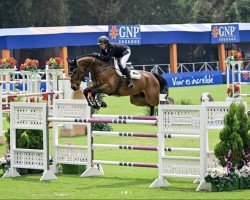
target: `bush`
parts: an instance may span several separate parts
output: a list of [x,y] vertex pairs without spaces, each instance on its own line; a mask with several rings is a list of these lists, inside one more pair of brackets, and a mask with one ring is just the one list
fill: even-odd
[[185,99],[181,99],[179,103],[178,101],[176,104],[183,105],[193,105],[193,104],[190,99],[189,99],[183,98]]
[[240,130],[239,121],[236,115],[237,111],[237,107],[235,103],[232,103],[229,108],[229,110],[224,119],[224,127],[220,132],[220,136],[219,136],[221,141],[216,145],[214,151],[215,155],[218,159],[220,164],[224,167],[227,167],[229,171],[234,171],[235,169],[240,167],[242,162],[243,142],[238,132]]
[[[42,130],[29,130],[17,129],[16,132],[16,146],[17,148],[34,149],[42,149],[43,147],[43,137]],[[9,128],[5,134],[8,146],[9,148],[10,146],[10,130]]]
[[243,150],[242,154],[244,154],[240,157],[242,157],[242,161],[240,164],[239,168],[241,168],[245,165],[247,165],[250,160],[250,132],[249,134],[250,126],[250,120],[247,115],[246,112],[245,107],[242,103],[237,106],[236,116],[238,120],[239,124],[239,128],[237,131],[237,132],[241,138],[243,143]]
[[97,131],[112,131],[113,129],[111,125],[106,123],[94,123],[91,125],[92,129],[92,130]]

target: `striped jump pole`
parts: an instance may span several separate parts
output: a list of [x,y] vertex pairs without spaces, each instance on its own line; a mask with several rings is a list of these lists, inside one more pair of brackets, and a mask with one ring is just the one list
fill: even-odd
[[149,124],[156,125],[157,123],[157,121],[155,120],[125,120],[117,119],[93,118],[58,118],[50,117],[49,116],[48,121],[61,122],[70,122],[87,123],[103,123],[126,124]]
[[182,151],[187,152],[200,152],[200,148],[189,148],[179,147],[181,148],[177,147],[165,147],[164,150],[166,152],[174,152],[172,151],[177,152],[177,151],[180,152],[184,152]]
[[137,132],[139,133],[133,132],[117,132],[101,131],[92,131],[92,135],[97,136],[110,136],[127,137],[140,137],[157,138],[157,134],[153,133],[141,133]]
[[139,167],[154,168],[158,168],[158,164],[154,163],[150,163],[134,162],[129,162],[113,161],[107,161],[97,160],[93,160],[93,164],[111,165],[123,166],[130,167]]
[[235,84],[250,85],[250,82],[235,82]]
[[124,115],[107,115],[97,114],[93,114],[92,117],[97,118],[105,118],[120,119],[124,119],[139,120],[157,120],[158,118],[158,116],[140,116]]
[[234,71],[234,73],[250,73],[250,71],[246,70],[244,70],[236,71],[238,70]]
[[156,151],[158,150],[157,147],[151,146],[139,146],[127,145],[111,144],[93,144],[93,147],[96,148],[113,148],[125,150],[137,150],[152,151]]
[[3,95],[2,98],[9,98],[24,97],[36,96],[45,95],[49,95],[60,94],[63,92],[61,91],[56,91],[52,92],[49,92],[35,93],[19,94]]
[[250,97],[250,94],[240,94],[240,96],[246,97]]
[[[92,146],[95,148],[114,148],[124,150],[138,150],[153,151],[157,151],[158,149],[157,147],[151,146],[137,146],[129,145],[111,144],[93,144]],[[189,152],[199,152],[200,150],[200,148],[192,148],[174,147],[167,147],[163,149],[165,150],[163,151],[168,152],[179,151],[184,152],[182,151]]]
[[[121,132],[103,131],[92,131],[92,135],[97,136],[109,136],[126,137],[138,137],[153,138],[157,138],[157,134],[156,133],[152,133],[134,132]],[[195,135],[179,134],[165,134],[164,137],[167,138],[173,138],[190,139],[199,139],[200,136],[199,135]]]

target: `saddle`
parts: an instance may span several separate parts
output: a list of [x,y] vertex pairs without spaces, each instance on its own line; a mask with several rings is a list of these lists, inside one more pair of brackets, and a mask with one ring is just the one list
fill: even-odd
[[[137,79],[137,80],[141,78],[141,74],[136,70],[133,67],[131,63],[132,62],[128,62],[127,64],[126,62],[126,65],[130,72],[131,79]],[[125,75],[123,75],[123,70],[121,66],[120,67],[120,63],[117,59],[113,58],[111,60],[112,65],[113,65],[115,70],[118,76],[119,75],[121,77],[125,77]]]

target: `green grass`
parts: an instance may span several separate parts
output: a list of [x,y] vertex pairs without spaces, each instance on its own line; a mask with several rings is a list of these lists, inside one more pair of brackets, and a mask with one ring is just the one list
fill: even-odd
[[[173,185],[167,188],[148,189],[149,185],[157,178],[157,169],[121,167],[115,166],[103,166],[105,176],[101,177],[81,178],[77,175],[70,175],[58,174],[58,180],[39,182],[41,174],[33,175],[26,175],[16,178],[6,178],[0,180],[0,198],[5,199],[9,198],[14,199],[81,199],[250,199],[250,190],[242,190],[238,191],[214,193],[205,191],[199,192],[195,191],[197,184],[192,183],[194,179],[174,178],[170,178],[166,179]],[[225,101],[226,85],[218,85],[216,86],[209,86],[182,88],[170,88],[170,96],[174,98],[176,102],[180,102],[184,98],[188,99],[194,104],[200,104],[200,97],[202,92],[209,92],[216,101]],[[99,149],[95,151],[95,159],[104,160],[130,161],[143,162],[157,162],[157,152],[133,151],[125,151],[113,149]],[[143,108],[130,105],[128,97],[105,97],[104,100],[108,103],[108,108],[99,110],[99,113],[106,114],[117,114],[142,115],[144,111]],[[157,139],[141,138],[111,137],[95,136],[95,143],[120,144],[144,145],[157,146]],[[112,125],[114,131],[153,132],[157,133],[157,127],[150,125],[128,125]],[[172,139],[166,141],[168,146],[173,146],[198,147],[198,142],[195,140],[188,140]],[[59,141],[62,145],[69,141],[73,144],[86,144],[86,136],[72,137],[71,138],[61,137]],[[209,131],[209,147],[211,151],[219,140],[218,136],[219,131]],[[5,152],[6,146],[0,146],[0,156]],[[170,153],[177,156],[182,153]],[[188,152],[186,155],[195,155]],[[248,99],[248,108],[250,104]],[[51,146],[51,152],[54,152]],[[0,170],[0,177],[2,173]]]

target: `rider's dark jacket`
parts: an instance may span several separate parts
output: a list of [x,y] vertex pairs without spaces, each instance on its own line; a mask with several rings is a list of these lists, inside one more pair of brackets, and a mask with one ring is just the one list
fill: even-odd
[[129,47],[124,45],[114,44],[109,44],[107,50],[106,48],[106,52],[105,50],[101,50],[100,60],[101,59],[106,61],[110,61],[112,57],[119,58],[123,57],[126,53],[127,55],[127,49],[129,49]]

